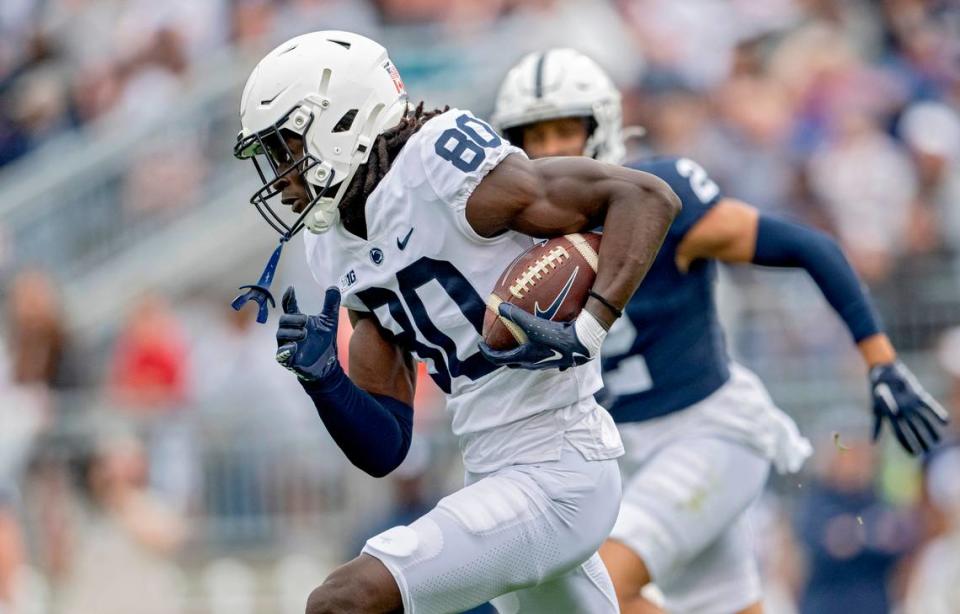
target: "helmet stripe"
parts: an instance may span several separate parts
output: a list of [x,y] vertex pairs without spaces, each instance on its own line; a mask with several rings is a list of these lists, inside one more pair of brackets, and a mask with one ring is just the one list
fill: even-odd
[[545,51],[538,58],[535,70],[535,81],[534,85],[535,93],[535,97],[539,99],[543,96],[543,70],[546,58],[549,52],[550,51]]

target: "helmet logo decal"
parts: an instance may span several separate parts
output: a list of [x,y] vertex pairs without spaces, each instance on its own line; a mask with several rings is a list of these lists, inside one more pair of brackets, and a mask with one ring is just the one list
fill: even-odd
[[384,63],[383,67],[388,73],[392,80],[398,94],[405,94],[405,87],[398,71],[392,62],[388,60]]

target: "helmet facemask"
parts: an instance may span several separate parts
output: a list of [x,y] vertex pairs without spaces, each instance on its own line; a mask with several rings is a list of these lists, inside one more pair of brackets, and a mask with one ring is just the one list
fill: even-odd
[[[258,132],[245,137],[239,135],[234,150],[235,158],[252,160],[262,184],[252,195],[249,200],[269,225],[281,235],[282,240],[288,240],[302,230],[309,215],[323,200],[329,209],[332,203],[335,212],[335,196],[340,185],[333,186],[335,171],[331,168],[325,169],[320,159],[310,153],[305,136],[313,123],[314,115],[299,106],[292,109],[272,125]],[[294,175],[302,176],[309,201],[291,222],[285,221],[291,216],[282,214],[283,209],[273,209],[270,200],[282,195],[282,182],[291,180]],[[284,133],[300,137],[303,143],[303,154],[295,159]],[[319,187],[306,178],[311,175],[325,177],[324,183]],[[303,126],[300,131],[290,125]]]

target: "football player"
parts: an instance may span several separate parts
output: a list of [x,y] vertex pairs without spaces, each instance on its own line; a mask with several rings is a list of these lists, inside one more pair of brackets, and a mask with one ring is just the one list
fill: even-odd
[[[447,393],[454,434],[459,436],[466,472],[466,486],[409,526],[398,526],[368,540],[360,556],[334,571],[308,598],[307,612],[458,612],[491,600],[503,612],[616,612],[616,595],[596,551],[615,522],[621,481],[615,460],[623,449],[612,418],[593,399],[602,384],[597,356],[604,336],[648,269],[680,204],[666,183],[646,173],[581,158],[533,161],[468,111],[411,109],[399,74],[381,45],[353,33],[323,30],[293,38],[267,54],[254,69],[242,94],[237,157],[254,159],[263,183],[250,200],[281,234],[281,245],[304,225],[307,262],[317,282],[328,289],[319,315],[302,314],[292,287],[283,294],[276,359],[298,377],[332,436],[352,463],[375,477],[387,474],[403,460],[410,443],[415,374],[413,359],[424,361],[437,385]],[[528,333],[529,341],[510,351],[479,350],[486,298],[502,271],[537,238],[574,233],[603,224],[607,228],[591,297],[575,322],[554,323],[502,306],[500,311]],[[353,321],[349,377],[338,363],[335,339],[341,300]],[[265,300],[276,256],[249,295]]]
[[[751,205],[726,196],[700,165],[687,158],[652,158],[627,165],[659,176],[680,196],[683,206],[650,270],[605,341],[602,359],[606,392],[616,397],[610,406],[624,442],[624,497],[618,521],[600,553],[614,582],[623,613],[657,612],[639,593],[652,579],[662,591],[670,613],[760,612],[761,588],[744,511],[760,494],[772,463],[779,471],[796,471],[811,450],[792,421],[774,405],[757,376],[729,359],[717,315],[713,290],[717,261],[806,269],[848,328],[869,370],[876,435],[887,421],[902,446],[913,455],[924,451],[939,438],[937,430],[947,413],[921,387],[897,357],[858,278],[832,238],[811,228],[760,213]],[[608,77],[592,60],[569,48],[528,54],[507,75],[498,94],[493,124],[532,158],[579,155],[619,163],[624,155],[620,95]]]

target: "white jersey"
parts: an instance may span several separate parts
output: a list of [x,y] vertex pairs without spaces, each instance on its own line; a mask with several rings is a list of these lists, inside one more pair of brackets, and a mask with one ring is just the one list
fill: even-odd
[[[466,466],[473,471],[489,471],[512,462],[538,462],[559,457],[565,430],[595,406],[578,402],[593,395],[601,386],[598,360],[563,372],[556,370],[533,371],[498,368],[486,361],[478,350],[487,298],[503,270],[534,242],[530,237],[510,231],[491,239],[478,235],[465,220],[466,202],[484,176],[510,154],[526,155],[499,137],[489,126],[466,111],[452,109],[430,120],[409,140],[366,203],[367,240],[351,235],[339,223],[323,235],[306,234],[308,265],[321,286],[339,285],[346,308],[372,313],[390,340],[426,364],[430,374],[447,396],[454,434],[460,437]],[[614,442],[606,441],[619,452],[619,438]]]

